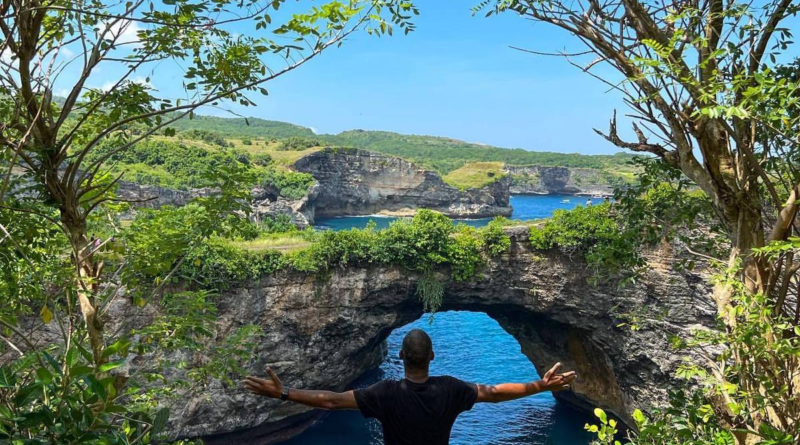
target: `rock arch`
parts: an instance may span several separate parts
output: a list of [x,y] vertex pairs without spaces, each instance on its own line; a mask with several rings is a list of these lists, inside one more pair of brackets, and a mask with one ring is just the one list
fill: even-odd
[[[443,310],[467,310],[485,312],[519,341],[523,351],[540,373],[557,360],[582,375],[571,392],[557,394],[559,400],[586,409],[599,405],[627,421],[633,409],[663,402],[680,360],[668,347],[671,335],[687,335],[690,330],[712,324],[714,311],[707,286],[701,276],[677,274],[667,267],[669,258],[651,255],[653,270],[635,286],[620,290],[614,285],[595,287],[586,284],[590,273],[583,262],[555,252],[534,251],[527,243],[527,228],[512,228],[512,249],[488,265],[481,279],[469,283],[447,283]],[[416,276],[396,267],[354,267],[334,271],[328,279],[285,271],[230,291],[221,300],[219,324],[232,327],[244,323],[259,323],[267,332],[251,368],[258,373],[270,364],[290,386],[341,390],[367,370],[379,366],[384,354],[384,342],[392,330],[419,318],[423,312],[415,291]],[[180,437],[205,436],[207,443],[229,443],[237,438],[254,443],[268,443],[283,434],[297,433],[311,414],[306,407],[251,396],[236,388],[226,388],[217,382],[203,395],[174,410],[174,433]],[[643,307],[656,316],[636,331],[620,326],[620,314]]]

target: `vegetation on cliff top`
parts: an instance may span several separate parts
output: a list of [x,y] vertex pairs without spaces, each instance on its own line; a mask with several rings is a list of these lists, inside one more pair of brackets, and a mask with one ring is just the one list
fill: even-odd
[[[449,270],[453,281],[467,281],[477,276],[489,257],[500,254],[510,246],[510,239],[503,231],[503,219],[499,218],[480,229],[461,224],[457,225],[440,213],[424,209],[417,212],[413,218],[396,220],[385,230],[377,230],[373,227],[340,231],[291,230],[281,233],[247,232],[252,235],[235,241],[221,236],[214,237],[191,252],[181,268],[181,274],[191,282],[201,284],[203,288],[225,288],[246,280],[258,279],[264,275],[284,269],[324,275],[332,270],[349,266],[397,265],[431,279],[433,272],[442,269]],[[437,296],[422,291],[421,296],[428,310],[435,311],[440,303]],[[161,212],[173,212],[176,216],[186,211],[182,209],[169,209]]]
[[462,190],[470,188],[480,188],[493,183],[502,178],[505,174],[503,169],[504,164],[500,162],[476,162],[467,164],[449,173],[442,178],[445,182]]

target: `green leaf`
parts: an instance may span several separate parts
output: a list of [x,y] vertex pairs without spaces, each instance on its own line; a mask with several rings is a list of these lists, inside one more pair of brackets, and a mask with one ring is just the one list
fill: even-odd
[[166,426],[169,417],[170,409],[165,407],[159,410],[156,414],[153,421],[153,426],[152,431],[153,435],[158,434],[163,431]]
[[603,410],[599,408],[595,408],[594,413],[595,416],[598,417],[603,424],[607,424],[608,422],[607,416],[604,410]]
[[126,360],[125,359],[121,359],[119,360],[107,363],[104,364],[99,367],[99,371],[102,372],[106,372],[112,370],[121,366],[125,364]]
[[15,386],[16,382],[16,377],[11,369],[7,366],[2,366],[0,369],[0,388],[11,388]]
[[103,400],[107,400],[107,393],[104,387],[100,381],[94,376],[94,375],[90,374],[83,377],[84,381],[92,392]]
[[36,373],[39,381],[46,384],[51,382],[53,380],[53,376],[51,372],[45,368],[43,367],[39,367],[41,368],[37,368]]

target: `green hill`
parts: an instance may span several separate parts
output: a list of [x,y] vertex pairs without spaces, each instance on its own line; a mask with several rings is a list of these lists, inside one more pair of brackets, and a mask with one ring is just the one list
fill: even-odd
[[172,125],[177,131],[200,130],[215,132],[226,138],[249,139],[271,141],[292,138],[308,139],[310,146],[325,145],[360,148],[400,157],[446,174],[473,162],[500,162],[510,165],[536,165],[611,170],[628,169],[627,162],[635,155],[624,153],[609,155],[586,155],[575,153],[563,153],[510,149],[466,142],[450,138],[433,136],[409,135],[383,131],[352,130],[333,135],[316,135],[308,128],[292,124],[253,118],[226,118],[206,116],[196,116],[193,120],[184,119]]
[[177,131],[202,130],[215,132],[224,137],[235,138],[265,138],[280,139],[292,137],[315,137],[314,133],[311,129],[297,125],[283,122],[266,120],[257,118],[227,118],[195,115],[192,119],[184,118],[170,125]]
[[357,147],[405,158],[427,166],[446,174],[472,162],[502,162],[509,165],[535,165],[592,168],[600,169],[615,168],[625,164],[633,155],[624,153],[618,153],[614,155],[584,155],[576,153],[564,153],[532,151],[521,149],[510,149],[466,142],[450,138],[430,136],[409,135],[380,131],[351,130],[323,138],[336,145]]

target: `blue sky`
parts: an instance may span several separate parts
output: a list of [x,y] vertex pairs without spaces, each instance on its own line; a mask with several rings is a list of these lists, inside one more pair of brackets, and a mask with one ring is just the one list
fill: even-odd
[[335,133],[350,129],[386,130],[412,134],[431,134],[500,146],[552,151],[591,153],[613,153],[619,151],[592,132],[592,126],[606,127],[613,108],[621,106],[621,100],[601,84],[575,69],[562,59],[530,55],[511,49],[509,45],[544,50],[555,50],[571,47],[578,48],[569,36],[543,25],[536,25],[509,14],[497,17],[472,16],[470,9],[477,2],[460,0],[437,1],[422,0],[417,2],[420,9],[416,31],[406,36],[376,38],[361,34],[352,37],[342,48],[333,50],[268,86],[270,97],[257,99],[259,108],[235,111],[263,118],[287,121],[310,127],[321,133]]
[[[618,92],[607,92],[607,86],[570,65],[563,58],[532,55],[509,48],[515,46],[543,52],[580,51],[584,49],[573,37],[551,26],[524,20],[511,13],[486,18],[472,15],[471,8],[480,0],[414,0],[421,14],[414,19],[418,29],[407,36],[398,31],[394,37],[375,38],[362,33],[351,36],[341,48],[332,48],[300,68],[265,85],[270,96],[252,95],[258,107],[230,106],[230,110],[242,115],[289,122],[309,127],[320,133],[335,133],[352,129],[384,130],[402,133],[436,135],[505,147],[544,151],[577,152],[588,154],[614,153],[620,151],[594,133],[593,128],[606,129],[614,108],[623,114],[627,111]],[[182,97],[183,69],[174,62],[165,62],[133,76],[134,80],[143,81],[146,77],[161,97]],[[92,87],[101,87],[122,73],[122,66],[102,65],[89,82]],[[598,65],[594,72],[617,78],[610,68]],[[232,116],[223,110],[207,108],[201,114]],[[305,8],[321,2],[301,1],[289,9]],[[629,124],[621,117],[620,133],[630,136]],[[272,18],[277,22],[287,11],[282,11]],[[126,30],[134,41],[135,27]],[[794,27],[800,20],[794,19],[787,26]],[[56,94],[66,94],[56,88]]]

